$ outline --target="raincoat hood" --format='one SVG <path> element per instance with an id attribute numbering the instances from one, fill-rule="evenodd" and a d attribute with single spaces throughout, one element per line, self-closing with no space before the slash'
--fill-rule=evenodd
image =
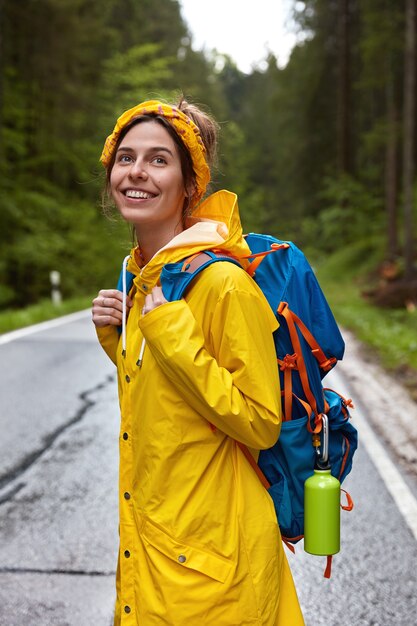
<path id="1" fill-rule="evenodd" d="M 163 266 L 168 262 L 175 262 L 205 249 L 220 249 L 229 253 L 236 257 L 243 257 L 250 254 L 250 250 L 244 239 L 240 218 L 236 194 L 223 190 L 213 194 L 200 204 L 186 223 L 186 229 L 173 238 L 170 242 L 157 252 L 154 256 L 145 266 L 141 267 L 139 248 L 134 248 L 131 252 L 126 269 L 137 277 L 134 282 L 137 288 L 148 291 L 157 283 Z M 247 262 L 243 259 L 241 264 L 245 266 Z"/>

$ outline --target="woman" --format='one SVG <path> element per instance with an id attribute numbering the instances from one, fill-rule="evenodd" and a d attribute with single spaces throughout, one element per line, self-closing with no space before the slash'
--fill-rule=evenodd
<path id="1" fill-rule="evenodd" d="M 297 626 L 304 624 L 288 564 L 283 549 L 272 501 L 236 442 L 246 444 L 256 457 L 260 449 L 271 447 L 278 437 L 281 422 L 277 366 L 272 334 L 278 324 L 261 291 L 243 269 L 231 263 L 214 263 L 199 274 L 182 300 L 167 303 L 158 282 L 162 267 L 213 247 L 240 258 L 249 252 L 243 237 L 235 195 L 222 190 L 200 203 L 210 179 L 209 163 L 214 157 L 217 125 L 208 115 L 183 101 L 176 107 L 149 100 L 123 113 L 106 142 L 101 159 L 107 171 L 108 189 L 122 217 L 134 227 L 138 243 L 124 263 L 135 278 L 128 298 L 116 289 L 102 290 L 93 302 L 93 318 L 101 344 L 117 366 L 121 412 L 120 451 L 120 543 L 115 624 L 150 626 L 242 626 L 246 625 Z M 118 326 L 124 327 L 120 338 Z"/>

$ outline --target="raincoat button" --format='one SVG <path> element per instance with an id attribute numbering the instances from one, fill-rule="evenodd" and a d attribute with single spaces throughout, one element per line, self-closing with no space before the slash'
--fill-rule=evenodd
<path id="1" fill-rule="evenodd" d="M 127 500 L 131 499 L 129 498 L 131 497 L 129 492 L 125 492 L 124 494 L 124 498 Z"/>
<path id="2" fill-rule="evenodd" d="M 127 614 L 131 612 L 131 609 L 127 604 L 124 608 L 125 613 L 127 613 Z"/>
<path id="3" fill-rule="evenodd" d="M 123 439 L 126 440 L 128 439 L 128 434 L 129 433 L 125 432 L 123 434 Z"/>
<path id="4" fill-rule="evenodd" d="M 142 289 L 143 287 L 144 291 L 148 291 L 148 286 L 146 284 L 142 284 Z"/>
<path id="5" fill-rule="evenodd" d="M 178 557 L 179 564 L 180 563 L 185 563 L 186 561 L 186 556 L 182 554 L 181 553 Z"/>
<path id="6" fill-rule="evenodd" d="M 124 555 L 127 559 L 128 558 L 130 557 L 130 552 L 127 550 L 125 550 Z"/>
<path id="7" fill-rule="evenodd" d="M 128 382 L 130 382 L 130 377 L 131 376 L 127 375 L 125 377 L 126 382 L 130 383 Z"/>

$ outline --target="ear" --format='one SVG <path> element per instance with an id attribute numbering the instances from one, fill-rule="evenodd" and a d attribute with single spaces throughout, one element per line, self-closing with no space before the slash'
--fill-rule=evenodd
<path id="1" fill-rule="evenodd" d="M 192 183 L 185 188 L 185 193 L 187 198 L 192 198 L 196 191 L 196 184 L 194 183 Z"/>

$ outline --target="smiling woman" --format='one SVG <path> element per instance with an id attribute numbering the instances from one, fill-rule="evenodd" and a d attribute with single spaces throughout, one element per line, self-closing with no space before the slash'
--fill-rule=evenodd
<path id="1" fill-rule="evenodd" d="M 204 193 L 210 178 L 209 164 L 215 160 L 217 136 L 217 123 L 206 114 L 184 101 L 177 107 L 172 108 L 159 102 L 149 101 L 127 111 L 118 119 L 114 131 L 106 140 L 101 159 L 107 170 L 107 192 L 114 200 L 122 216 L 130 223 L 134 225 L 136 235 L 140 243 L 142 258 L 150 258 L 157 249 L 172 237 L 172 233 L 177 234 L 185 228 L 184 220 L 189 214 L 192 207 Z M 156 232 L 146 228 L 146 214 L 140 213 L 140 225 L 134 221 L 135 214 L 129 210 L 127 214 L 122 211 L 123 199 L 137 197 L 140 192 L 158 196 L 173 219 L 177 211 L 179 217 L 170 236 L 171 221 L 166 224 L 160 215 L 165 235 L 160 231 Z M 166 193 L 162 196 L 156 185 L 158 180 L 163 184 Z M 116 189 L 115 184 L 123 177 L 123 188 Z M 199 119 L 200 127 L 191 120 L 193 116 Z M 182 106 L 186 109 L 190 117 L 183 114 L 181 110 Z M 133 209 L 136 205 L 130 204 L 129 208 Z M 158 241 L 152 243 L 155 235 Z M 175 203 L 173 195 L 178 195 Z M 158 211 L 154 211 L 154 217 L 158 215 Z M 142 126 L 146 123 L 153 126 Z M 180 182 L 177 175 L 183 178 Z M 146 185 L 142 179 L 146 177 Z M 180 203 L 182 208 L 178 213 Z M 138 233 L 142 229 L 142 236 Z"/>
<path id="2" fill-rule="evenodd" d="M 138 242 L 140 242 L 142 254 L 147 261 L 164 245 L 183 230 L 183 215 L 185 199 L 193 192 L 185 190 L 180 159 L 176 146 L 169 134 L 159 123 L 148 118 L 146 121 L 138 122 L 127 132 L 117 150 L 110 176 L 110 186 L 112 195 L 122 217 L 134 226 Z M 154 227 L 159 223 L 159 229 Z"/>
<path id="3" fill-rule="evenodd" d="M 117 366 L 121 414 L 120 459 L 120 539 L 115 626 L 203 624 L 207 626 L 300 626 L 304 624 L 289 567 L 280 540 L 280 533 L 272 501 L 237 443 L 251 447 L 254 455 L 276 442 L 281 422 L 278 373 L 272 334 L 278 323 L 258 286 L 242 268 L 230 263 L 215 263 L 202 271 L 181 300 L 167 301 L 158 281 L 164 265 L 202 256 L 205 250 L 221 249 L 224 254 L 242 258 L 250 252 L 242 234 L 236 196 L 228 191 L 217 192 L 201 202 L 210 179 L 210 164 L 215 153 L 218 125 L 205 113 L 183 101 L 176 107 L 153 101 L 135 106 L 120 117 L 105 144 L 101 159 L 107 171 L 107 187 L 122 217 L 133 225 L 139 243 L 124 260 L 123 291 L 103 288 L 93 302 L 93 319 L 102 347 Z M 128 294 L 127 270 L 134 278 Z"/>

